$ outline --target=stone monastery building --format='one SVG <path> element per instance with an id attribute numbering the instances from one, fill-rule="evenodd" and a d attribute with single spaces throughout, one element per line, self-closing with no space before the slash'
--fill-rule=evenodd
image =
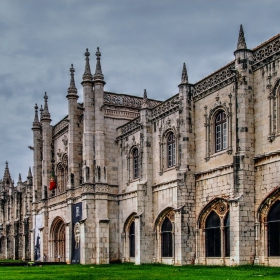
<path id="1" fill-rule="evenodd" d="M 118 261 L 140 263 L 156 262 L 179 265 L 188 264 L 220 264 L 231 265 L 251 263 L 270 265 L 280 265 L 280 59 L 280 33 L 252 50 L 247 48 L 242 25 L 232 61 L 195 84 L 189 82 L 185 63 L 183 68 L 179 92 L 163 102 L 149 99 L 145 90 L 143 98 L 106 91 L 104 76 L 101 69 L 101 54 L 98 47 L 96 54 L 96 66 L 93 76 L 90 67 L 88 49 L 85 54 L 85 70 L 82 78 L 83 94 L 83 103 L 79 103 L 75 85 L 73 64 L 70 69 L 71 77 L 67 95 L 68 105 L 68 115 L 55 125 L 51 125 L 51 117 L 48 107 L 48 95 L 44 95 L 44 108 L 35 107 L 35 116 L 32 128 L 34 160 L 33 173 L 29 169 L 27 181 L 18 180 L 17 187 L 12 181 L 7 162 L 3 179 L 0 186 L 0 258 L 43 260 L 44 253 L 49 261 L 64 261 L 68 263 L 101 264 Z M 49 191 L 50 181 L 57 185 Z"/>

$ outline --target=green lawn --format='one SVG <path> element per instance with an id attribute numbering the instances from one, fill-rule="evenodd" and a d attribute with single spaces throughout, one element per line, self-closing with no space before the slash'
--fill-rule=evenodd
<path id="1" fill-rule="evenodd" d="M 221 267 L 214 266 L 210 267 L 200 266 L 186 266 L 178 267 L 163 265 L 142 265 L 138 266 L 131 264 L 113 264 L 111 265 L 66 265 L 34 267 L 0 267 L 0 279 L 73 279 L 77 280 L 92 279 L 142 279 L 146 280 L 151 279 L 155 280 L 172 279 L 216 279 L 230 280 L 235 279 L 280 279 L 280 268 L 257 266 Z"/>

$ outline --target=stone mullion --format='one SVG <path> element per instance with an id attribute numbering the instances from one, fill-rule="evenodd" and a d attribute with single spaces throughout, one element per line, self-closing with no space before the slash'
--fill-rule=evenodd
<path id="1" fill-rule="evenodd" d="M 127 185 L 129 185 L 130 181 L 131 174 L 130 176 L 131 172 L 130 163 L 130 155 L 128 155 L 127 158 L 127 172 L 128 176 L 127 181 Z"/>
<path id="2" fill-rule="evenodd" d="M 160 138 L 159 145 L 159 155 L 160 165 L 160 169 L 159 174 L 162 175 L 163 171 L 163 147 L 162 149 L 163 144 L 161 140 L 161 136 Z"/>
<path id="3" fill-rule="evenodd" d="M 225 242 L 224 228 L 226 227 L 222 226 L 220 227 L 221 241 L 221 257 L 223 261 L 223 266 L 225 263 L 225 248 L 226 250 L 225 245 L 226 245 Z"/>
<path id="4" fill-rule="evenodd" d="M 264 260 L 264 264 L 267 265 L 269 264 L 268 247 L 268 235 L 267 230 L 268 232 L 268 225 L 266 221 L 263 226 L 264 230 L 263 231 L 263 246 L 264 246 L 263 250 Z"/>
<path id="5" fill-rule="evenodd" d="M 260 232 L 260 224 L 261 223 L 257 222 L 255 224 L 255 257 L 254 264 L 259 264 L 259 252 L 260 248 L 259 248 Z"/>
<path id="6" fill-rule="evenodd" d="M 269 119 L 269 137 L 273 136 L 272 135 L 272 114 L 271 116 L 272 108 L 272 98 L 269 94 L 268 100 L 269 98 L 269 117 L 268 115 Z"/>
<path id="7" fill-rule="evenodd" d="M 205 115 L 204 113 L 205 121 L 204 125 L 205 129 L 205 159 L 207 162 L 208 158 L 208 147 L 209 149 L 208 144 L 209 140 L 208 137 L 209 133 L 208 132 L 208 127 L 207 112 L 207 106 L 204 107 L 205 111 Z"/>
<path id="8" fill-rule="evenodd" d="M 229 96 L 230 100 L 229 104 L 229 108 L 228 125 L 228 154 L 231 154 L 232 152 L 232 104 L 231 99 L 232 97 L 231 93 Z"/>
<path id="9" fill-rule="evenodd" d="M 179 153 L 179 132 L 176 133 L 175 145 L 175 149 L 176 155 L 175 164 L 176 168 L 179 168 L 180 164 Z"/>

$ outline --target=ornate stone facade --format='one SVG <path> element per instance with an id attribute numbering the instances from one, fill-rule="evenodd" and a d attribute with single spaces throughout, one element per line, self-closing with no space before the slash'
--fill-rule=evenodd
<path id="1" fill-rule="evenodd" d="M 33 177 L 29 174 L 28 181 L 13 186 L 7 167 L 1 185 L 1 221 L 0 228 L 1 256 L 7 258 L 36 259 L 46 253 L 48 261 L 62 260 L 71 263 L 94 263 L 99 264 L 117 261 L 141 263 L 157 262 L 180 265 L 187 264 L 214 264 L 233 265 L 251 263 L 270 265 L 279 265 L 280 257 L 280 242 L 274 239 L 272 229 L 276 222 L 280 224 L 280 211 L 275 211 L 280 203 L 280 136 L 280 34 L 252 50 L 247 48 L 244 33 L 241 26 L 233 61 L 195 84 L 189 84 L 187 70 L 184 63 L 179 91 L 164 102 L 148 99 L 146 89 L 143 98 L 104 91 L 105 82 L 101 67 L 101 54 L 98 47 L 96 54 L 96 70 L 92 76 L 89 60 L 90 52 L 86 51 L 85 71 L 82 79 L 83 93 L 83 103 L 78 103 L 73 64 L 70 69 L 70 85 L 68 89 L 68 116 L 52 127 L 46 94 L 39 121 L 37 104 L 32 130 L 34 158 Z M 49 191 L 51 173 L 56 175 L 57 189 Z M 279 251 L 271 250 L 273 244 Z"/>

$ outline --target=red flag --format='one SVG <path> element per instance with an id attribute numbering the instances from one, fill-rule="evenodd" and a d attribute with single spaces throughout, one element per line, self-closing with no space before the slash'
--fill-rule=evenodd
<path id="1" fill-rule="evenodd" d="M 56 180 L 53 170 L 51 173 L 50 181 L 49 190 L 51 191 L 57 187 Z"/>

